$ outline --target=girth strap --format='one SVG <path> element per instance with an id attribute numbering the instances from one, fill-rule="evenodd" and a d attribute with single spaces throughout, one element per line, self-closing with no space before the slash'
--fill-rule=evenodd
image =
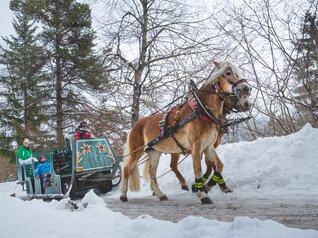
<path id="1" fill-rule="evenodd" d="M 186 150 L 179 142 L 175 137 L 173 134 L 171 136 L 177 145 L 181 150 L 183 155 L 187 154 L 186 153 L 185 154 Z"/>
<path id="2" fill-rule="evenodd" d="M 149 148 L 160 142 L 160 141 L 169 137 L 174 133 L 181 127 L 182 127 L 193 119 L 198 116 L 197 112 L 195 111 L 189 115 L 189 116 L 178 123 L 177 123 L 175 127 L 172 128 L 167 131 L 166 131 L 164 135 L 161 135 L 157 137 L 151 141 L 147 144 L 148 148 Z"/>

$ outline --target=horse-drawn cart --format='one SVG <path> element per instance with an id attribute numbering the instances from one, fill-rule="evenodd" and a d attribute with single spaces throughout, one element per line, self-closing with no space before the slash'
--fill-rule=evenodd
<path id="1" fill-rule="evenodd" d="M 36 165 L 35 163 L 28 165 L 20 165 L 17 157 L 18 169 L 18 179 L 24 190 L 26 190 L 28 198 L 57 199 L 61 199 L 65 197 L 69 197 L 74 198 L 81 193 L 90 189 L 97 188 L 103 193 L 111 191 L 113 187 L 119 184 L 121 179 L 121 168 L 119 164 L 122 159 L 116 156 L 107 139 L 103 138 L 93 138 L 95 139 L 72 140 L 66 138 L 67 149 L 61 153 L 55 151 L 45 152 L 36 152 L 32 155 L 38 159 L 43 154 L 51 163 L 50 176 L 50 186 L 44 189 L 41 183 L 41 179 L 36 179 L 34 173 Z"/>

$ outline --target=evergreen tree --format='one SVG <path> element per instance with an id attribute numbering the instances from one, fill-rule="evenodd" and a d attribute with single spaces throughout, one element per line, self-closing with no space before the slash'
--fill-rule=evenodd
<path id="1" fill-rule="evenodd" d="M 46 105 L 42 102 L 46 101 L 46 97 L 48 93 L 44 83 L 46 79 L 44 72 L 44 66 L 47 59 L 45 52 L 39 46 L 36 40 L 36 27 L 34 22 L 26 12 L 24 0 L 11 0 L 10 5 L 10 9 L 14 12 L 15 18 L 13 22 L 13 26 L 15 30 L 16 36 L 12 36 L 4 38 L 5 46 L 0 46 L 0 63 L 3 69 L 0 76 L 0 96 L 1 100 L 0 109 L 0 121 L 2 130 L 1 133 L 5 140 L 1 145 L 10 144 L 11 140 L 16 139 L 20 143 L 24 137 L 30 137 L 35 140 L 41 141 L 44 134 L 41 130 L 41 123 L 46 120 L 45 114 L 42 113 Z"/>
<path id="2" fill-rule="evenodd" d="M 28 8 L 30 12 L 42 25 L 41 42 L 49 53 L 51 59 L 48 65 L 51 74 L 52 84 L 54 88 L 54 93 L 52 97 L 55 107 L 54 111 L 53 124 L 56 130 L 58 148 L 61 149 L 63 144 L 63 131 L 74 118 L 80 113 L 85 113 L 85 107 L 87 104 L 87 99 L 84 92 L 88 91 L 92 88 L 97 88 L 101 79 L 103 78 L 102 67 L 93 51 L 95 34 L 92 29 L 91 12 L 88 4 L 78 3 L 74 0 L 65 0 L 61 1 L 53 0 L 42 1 L 38 0 L 28 0 Z"/>
<path id="3" fill-rule="evenodd" d="M 307 12 L 304 19 L 304 23 L 302 29 L 302 37 L 298 40 L 296 45 L 298 50 L 298 57 L 296 60 L 296 80 L 298 85 L 295 91 L 297 95 L 296 97 L 297 103 L 297 107 L 304 116 L 305 118 L 305 122 L 310 122 L 313 126 L 318 127 L 318 121 L 317 123 L 318 113 L 318 46 L 318 23 L 317 14 L 313 13 Z"/>

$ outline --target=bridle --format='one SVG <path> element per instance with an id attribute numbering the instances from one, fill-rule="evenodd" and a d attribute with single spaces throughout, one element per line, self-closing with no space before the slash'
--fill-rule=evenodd
<path id="1" fill-rule="evenodd" d="M 220 81 L 213 81 L 210 83 L 211 87 L 211 90 L 203 90 L 201 89 L 198 91 L 202 92 L 212 94 L 210 93 L 215 93 L 220 97 L 222 101 L 225 101 L 227 98 L 234 97 L 234 106 L 233 108 L 238 112 L 240 112 L 241 111 L 240 106 L 238 103 L 239 100 L 238 99 L 239 94 L 240 94 L 237 89 L 238 85 L 242 83 L 247 83 L 247 81 L 244 77 L 236 82 L 235 83 L 229 80 L 227 80 L 232 86 L 232 93 L 224 92 L 222 89 Z M 223 77 L 228 78 L 224 73 L 222 76 Z"/>

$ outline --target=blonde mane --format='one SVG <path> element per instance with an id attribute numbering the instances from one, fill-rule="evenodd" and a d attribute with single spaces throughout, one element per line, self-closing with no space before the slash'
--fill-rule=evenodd
<path id="1" fill-rule="evenodd" d="M 238 77 L 238 79 L 241 79 L 242 77 L 241 73 L 240 73 L 238 68 L 233 64 L 227 61 L 215 61 L 218 65 L 214 67 L 208 78 L 208 79 L 205 83 L 205 84 L 209 84 L 211 83 L 225 72 L 227 68 L 231 68 L 233 73 L 234 75 L 235 73 Z"/>

